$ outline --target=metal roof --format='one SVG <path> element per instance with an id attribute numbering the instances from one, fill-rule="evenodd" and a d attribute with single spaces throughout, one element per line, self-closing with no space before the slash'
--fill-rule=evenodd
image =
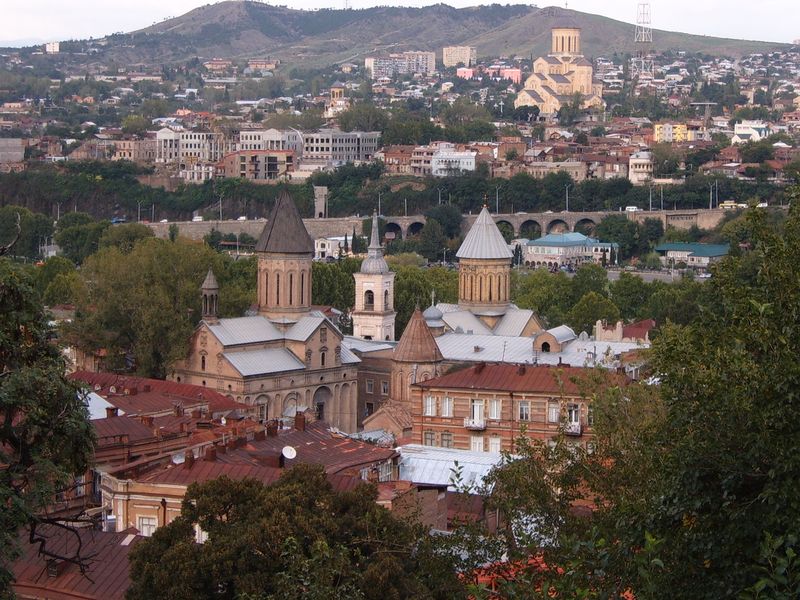
<path id="1" fill-rule="evenodd" d="M 711 244 L 695 243 L 673 242 L 661 244 L 655 248 L 655 252 L 666 252 L 671 251 L 688 252 L 691 256 L 700 257 L 714 257 L 727 255 L 729 251 L 729 244 Z"/>
<path id="2" fill-rule="evenodd" d="M 221 319 L 217 323 L 207 323 L 209 330 L 220 342 L 224 346 L 228 346 L 258 343 L 283 339 L 281 332 L 266 318 L 259 316 Z"/>
<path id="3" fill-rule="evenodd" d="M 343 348 L 345 347 L 350 350 L 365 353 L 393 349 L 397 343 L 393 341 L 367 340 L 353 336 L 345 336 L 343 339 Z"/>
<path id="4" fill-rule="evenodd" d="M 454 331 L 459 330 L 465 333 L 470 333 L 488 335 L 492 335 L 492 330 L 479 319 L 479 318 L 469 311 L 465 310 L 459 310 L 461 311 L 443 312 L 442 320 L 446 323 L 448 327 Z"/>
<path id="5" fill-rule="evenodd" d="M 306 341 L 317 329 L 321 324 L 327 320 L 321 312 L 315 311 L 306 316 L 300 318 L 285 334 L 286 339 L 296 341 Z"/>
<path id="6" fill-rule="evenodd" d="M 342 364 L 356 364 L 361 362 L 361 359 L 350 350 L 346 345 L 342 344 L 340 348 L 340 358 Z"/>
<path id="7" fill-rule="evenodd" d="M 454 472 L 457 467 L 460 471 L 461 484 L 467 486 L 481 486 L 485 478 L 494 467 L 502 463 L 503 457 L 500 453 L 480 452 L 433 447 L 414 444 L 408 444 L 397 448 L 401 456 L 399 479 L 421 484 L 448 486 L 449 490 L 455 490 L 454 479 Z"/>
<path id="8" fill-rule="evenodd" d="M 573 329 L 566 325 L 562 325 L 557 327 L 553 328 L 547 330 L 547 333 L 551 334 L 558 342 L 562 344 L 571 340 L 576 339 L 577 335 L 575 333 Z"/>
<path id="9" fill-rule="evenodd" d="M 225 352 L 223 355 L 234 368 L 243 376 L 249 376 L 269 374 L 303 369 L 305 365 L 290 351 L 284 348 L 271 348 L 269 349 L 249 350 L 233 352 Z"/>
<path id="10" fill-rule="evenodd" d="M 219 286 L 216 278 L 211 267 L 210 266 L 205 279 L 201 287 L 202 291 L 207 289 L 211 290 L 215 289 L 218 290 Z"/>
<path id="11" fill-rule="evenodd" d="M 484 207 L 462 243 L 456 255 L 458 258 L 475 259 L 511 259 L 513 255 L 506 242 L 485 206 Z"/>
<path id="12" fill-rule="evenodd" d="M 494 335 L 509 336 L 521 336 L 524 329 L 534 315 L 533 311 L 528 309 L 521 309 L 513 307 L 509 307 L 506 313 L 495 326 L 493 331 Z"/>
<path id="13" fill-rule="evenodd" d="M 557 234 L 549 234 L 544 236 L 527 242 L 527 246 L 567 247 L 576 246 L 596 243 L 598 241 L 594 239 L 577 232 Z"/>
<path id="14" fill-rule="evenodd" d="M 268 222 L 265 226 L 255 247 L 256 252 L 302 254 L 314 255 L 314 243 L 307 231 L 294 201 L 286 190 L 282 190 L 278 195 L 270 215 Z"/>

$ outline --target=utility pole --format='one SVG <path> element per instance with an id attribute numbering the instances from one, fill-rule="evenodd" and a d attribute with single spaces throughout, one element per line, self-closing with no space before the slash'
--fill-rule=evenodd
<path id="1" fill-rule="evenodd" d="M 663 185 L 660 186 L 661 211 L 665 210 L 664 209 L 664 200 L 663 189 Z"/>
<path id="2" fill-rule="evenodd" d="M 499 214 L 499 191 L 500 185 L 496 186 L 496 214 Z"/>
<path id="3" fill-rule="evenodd" d="M 440 205 L 442 204 L 441 197 L 442 188 L 440 186 L 438 189 L 437 187 L 438 193 L 438 204 Z"/>
<path id="4" fill-rule="evenodd" d="M 649 188 L 649 211 L 652 212 L 652 185 L 650 185 Z"/>
<path id="5" fill-rule="evenodd" d="M 141 220 L 141 201 L 137 201 L 137 222 L 140 222 Z"/>
<path id="6" fill-rule="evenodd" d="M 569 212 L 569 190 L 572 186 L 572 184 L 567 184 L 565 187 L 565 199 L 566 201 L 565 212 Z"/>
<path id="7" fill-rule="evenodd" d="M 407 203 L 407 198 L 404 198 L 404 212 L 406 217 L 408 216 Z"/>
<path id="8" fill-rule="evenodd" d="M 709 184 L 709 210 L 713 208 L 713 184 Z"/>

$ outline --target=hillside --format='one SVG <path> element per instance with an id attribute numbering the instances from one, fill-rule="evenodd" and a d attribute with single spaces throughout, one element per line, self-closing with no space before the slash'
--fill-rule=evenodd
<path id="1" fill-rule="evenodd" d="M 420 49 L 440 52 L 443 45 L 463 44 L 476 45 L 480 56 L 541 54 L 549 49 L 549 28 L 561 17 L 568 15 L 582 27 L 584 34 L 584 53 L 590 56 L 608 55 L 614 52 L 634 52 L 633 25 L 596 15 L 558 8 L 539 8 L 522 5 L 493 5 L 458 9 L 442 4 L 420 8 L 380 7 L 358 10 L 333 10 L 305 11 L 240 0 L 203 6 L 183 15 L 135 32 L 110 36 L 102 58 L 125 63 L 172 63 L 193 57 L 208 58 L 217 56 L 241 59 L 256 56 L 278 57 L 288 64 L 310 67 L 321 67 L 346 61 L 360 61 L 370 53 Z M 654 31 L 654 47 L 658 50 L 675 48 L 717 55 L 738 55 L 780 47 L 777 43 L 725 39 L 670 32 Z"/>

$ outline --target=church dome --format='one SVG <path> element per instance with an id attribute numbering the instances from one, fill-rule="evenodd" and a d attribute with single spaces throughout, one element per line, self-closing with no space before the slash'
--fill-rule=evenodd
<path id="1" fill-rule="evenodd" d="M 361 273 L 370 274 L 380 274 L 387 273 L 389 269 L 388 265 L 382 255 L 369 255 L 362 263 L 360 270 Z"/>
<path id="2" fill-rule="evenodd" d="M 435 305 L 432 305 L 423 312 L 423 316 L 426 321 L 437 321 L 442 319 L 443 315 L 442 311 L 438 309 Z"/>

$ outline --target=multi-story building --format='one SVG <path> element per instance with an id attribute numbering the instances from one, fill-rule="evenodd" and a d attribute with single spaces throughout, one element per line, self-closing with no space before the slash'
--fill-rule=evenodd
<path id="1" fill-rule="evenodd" d="M 412 152 L 409 164 L 411 174 L 419 176 L 433 175 L 438 176 L 447 176 L 468 171 L 475 171 L 477 152 L 472 150 L 467 150 L 449 142 L 437 141 L 428 145 L 415 147 Z"/>
<path id="2" fill-rule="evenodd" d="M 300 131 L 290 130 L 262 129 L 256 130 L 242 130 L 239 135 L 238 150 L 292 150 L 298 158 L 302 156 L 303 146 L 303 135 Z"/>
<path id="3" fill-rule="evenodd" d="M 443 65 L 446 67 L 453 67 L 462 64 L 467 67 L 477 64 L 477 51 L 475 47 L 465 46 L 451 46 L 443 48 Z"/>
<path id="4" fill-rule="evenodd" d="M 217 173 L 227 178 L 237 178 L 246 179 L 255 183 L 274 183 L 281 180 L 291 179 L 291 174 L 294 170 L 294 152 L 290 150 L 240 150 L 225 155 L 219 164 Z"/>
<path id="5" fill-rule="evenodd" d="M 435 53 L 423 51 L 409 51 L 401 53 L 395 53 L 382 57 L 365 57 L 365 68 L 371 79 L 378 79 L 386 77 L 391 78 L 399 74 L 416 74 L 427 75 L 434 72 L 436 67 Z"/>
<path id="6" fill-rule="evenodd" d="M 140 140 L 130 139 L 123 139 L 114 141 L 114 153 L 111 160 L 127 160 L 138 163 L 150 163 L 155 162 L 157 142 L 155 139 L 144 139 Z"/>
<path id="7" fill-rule="evenodd" d="M 319 162 L 331 165 L 341 165 L 349 162 L 358 163 L 372 160 L 379 147 L 380 137 L 380 132 L 363 132 L 359 131 L 345 132 L 335 129 L 321 129 L 315 132 L 302 134 L 303 149 L 302 158 L 304 162 Z"/>
<path id="8" fill-rule="evenodd" d="M 412 402 L 413 437 L 425 445 L 496 453 L 514 450 L 514 439 L 523 434 L 532 439 L 547 441 L 562 432 L 583 444 L 591 441 L 593 420 L 590 400 L 580 384 L 581 377 L 590 375 L 588 370 L 574 367 L 496 364 L 480 364 L 412 384 Z M 605 377 L 608 384 L 621 384 L 625 379 L 608 373 Z"/>
<path id="9" fill-rule="evenodd" d="M 602 242 L 577 232 L 572 233 L 552 234 L 527 242 L 523 250 L 523 259 L 526 265 L 533 266 L 557 267 L 566 266 L 578 266 L 585 263 L 602 263 L 605 257 L 606 264 L 611 264 L 618 251 L 618 244 Z"/>
<path id="10" fill-rule="evenodd" d="M 526 165 L 525 170 L 528 174 L 534 178 L 541 179 L 551 173 L 564 172 L 568 173 L 577 183 L 587 178 L 587 164 L 579 161 L 545 162 L 534 161 Z"/>
<path id="11" fill-rule="evenodd" d="M 633 153 L 629 158 L 628 175 L 629 180 L 635 185 L 642 185 L 653 179 L 653 172 L 652 153 L 645 151 Z"/>
<path id="12" fill-rule="evenodd" d="M 178 161 L 182 166 L 188 163 L 205 162 L 216 162 L 221 159 L 224 151 L 224 133 L 188 131 L 179 132 Z"/>
<path id="13" fill-rule="evenodd" d="M 679 143 L 688 141 L 688 126 L 684 123 L 673 123 L 666 122 L 654 124 L 653 139 L 654 143 Z"/>

